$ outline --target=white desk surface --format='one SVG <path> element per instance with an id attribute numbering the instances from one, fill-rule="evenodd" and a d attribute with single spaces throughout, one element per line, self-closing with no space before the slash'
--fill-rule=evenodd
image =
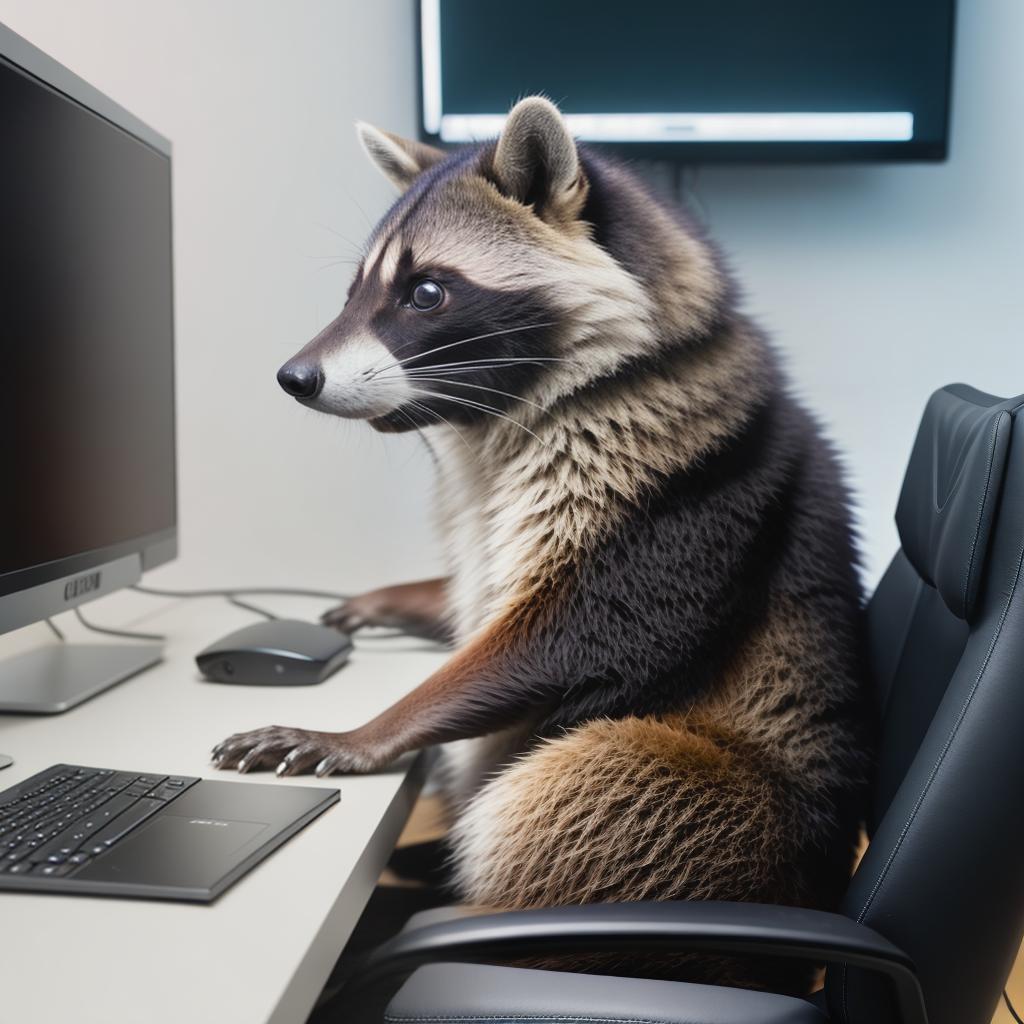
<path id="1" fill-rule="evenodd" d="M 212 769 L 209 748 L 232 732 L 275 723 L 331 730 L 358 726 L 418 684 L 446 655 L 405 639 L 359 641 L 350 663 L 324 683 L 313 687 L 265 688 L 210 684 L 200 681 L 191 657 L 203 646 L 254 617 L 216 598 L 173 602 L 124 592 L 82 609 L 99 623 L 167 633 L 166 661 L 59 716 L 0 715 L 0 750 L 17 760 L 0 774 L 1 790 L 57 762 L 285 785 L 337 786 L 342 799 L 210 905 L 59 895 L 0 893 L 0 1024 L 247 1024 L 304 1022 L 365 903 L 405 821 L 421 784 L 422 762 L 413 757 L 382 775 L 279 779 L 265 772 L 241 776 Z M 53 642 L 43 626 L 0 640 L 0 658 L 22 646 Z M 261 603 L 281 614 L 309 618 L 324 604 L 266 599 Z M 59 620 L 74 641 L 89 639 L 71 615 Z"/>

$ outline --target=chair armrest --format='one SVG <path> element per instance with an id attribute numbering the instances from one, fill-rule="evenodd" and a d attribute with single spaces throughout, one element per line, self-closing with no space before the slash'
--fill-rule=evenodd
<path id="1" fill-rule="evenodd" d="M 470 962 L 511 960 L 520 957 L 567 953 L 693 950 L 799 958 L 828 963 L 841 963 L 878 972 L 891 981 L 903 1024 L 928 1024 L 922 992 L 912 963 L 907 954 L 873 930 L 841 915 L 813 910 L 771 905 L 706 901 L 653 901 L 560 907 L 469 916 L 407 929 L 369 953 L 358 975 L 361 984 L 393 974 L 403 974 L 431 961 Z"/>

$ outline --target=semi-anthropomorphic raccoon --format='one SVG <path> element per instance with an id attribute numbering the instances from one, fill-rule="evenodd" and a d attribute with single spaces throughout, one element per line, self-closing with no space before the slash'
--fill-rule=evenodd
<path id="1" fill-rule="evenodd" d="M 627 169 L 576 145 L 556 107 L 536 96 L 514 106 L 499 140 L 448 153 L 362 125 L 362 144 L 403 194 L 373 232 L 341 314 L 280 370 L 279 381 L 299 402 L 325 413 L 368 420 L 379 431 L 419 431 L 437 456 L 440 518 L 450 567 L 448 578 L 375 591 L 346 603 L 327 617 L 341 628 L 388 623 L 455 639 L 452 659 L 408 696 L 357 730 L 340 733 L 269 727 L 233 736 L 214 749 L 219 767 L 326 773 L 373 770 L 411 749 L 447 743 L 455 884 L 466 901 L 505 908 L 611 900 L 707 898 L 830 907 L 848 876 L 867 761 L 862 719 L 859 595 L 845 492 L 835 458 L 809 414 L 790 397 L 770 347 L 744 314 L 713 246 L 682 214 L 655 199 Z M 736 983 L 761 983 L 737 967 Z"/>

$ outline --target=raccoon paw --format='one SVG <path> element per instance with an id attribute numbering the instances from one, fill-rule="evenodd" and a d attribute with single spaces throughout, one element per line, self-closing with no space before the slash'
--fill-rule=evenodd
<path id="1" fill-rule="evenodd" d="M 279 777 L 312 772 L 321 777 L 337 772 L 370 771 L 387 763 L 388 758 L 377 754 L 359 741 L 356 733 L 328 733 L 278 726 L 270 726 L 246 732 L 235 734 L 213 748 L 212 755 L 215 767 L 225 769 L 236 768 L 240 773 L 273 768 Z"/>
<path id="2" fill-rule="evenodd" d="M 352 633 L 364 627 L 380 627 L 398 629 L 415 636 L 442 641 L 449 640 L 449 632 L 444 620 L 444 602 L 442 581 L 432 580 L 420 583 L 406 584 L 376 589 L 350 598 L 325 613 L 320 620 L 325 624 L 346 633 Z"/>
<path id="3" fill-rule="evenodd" d="M 405 617 L 392 605 L 386 588 L 372 591 L 351 597 L 323 614 L 320 620 L 325 624 L 343 632 L 352 633 L 363 627 L 388 627 L 397 628 L 404 625 Z"/>

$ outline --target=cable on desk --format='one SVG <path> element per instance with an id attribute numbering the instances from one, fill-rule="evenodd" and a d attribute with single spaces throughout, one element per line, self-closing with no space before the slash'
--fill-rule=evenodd
<path id="1" fill-rule="evenodd" d="M 1018 1014 L 1013 1005 L 1006 989 L 1004 987 L 1003 994 L 1003 998 L 1007 1008 L 1012 1017 L 1017 1024 L 1024 1024 L 1024 1022 Z"/>
<path id="2" fill-rule="evenodd" d="M 167 638 L 165 635 L 103 627 L 90 622 L 76 606 L 74 613 L 83 626 L 91 631 L 102 634 L 125 638 L 164 642 Z"/>
<path id="3" fill-rule="evenodd" d="M 275 621 L 279 618 L 272 613 L 255 605 L 241 599 L 231 594 L 225 598 L 230 604 L 263 617 L 271 621 Z"/>
<path id="4" fill-rule="evenodd" d="M 349 599 L 351 595 L 328 591 L 308 589 L 279 587 L 249 587 L 214 589 L 176 589 L 157 588 L 136 584 L 130 588 L 146 595 L 179 598 L 214 597 L 229 598 L 240 595 L 290 596 L 320 598 L 342 601 Z"/>
<path id="5" fill-rule="evenodd" d="M 131 589 L 148 596 L 188 599 L 195 598 L 220 597 L 236 606 L 270 620 L 276 620 L 278 616 L 241 598 L 253 595 L 319 598 L 340 601 L 348 600 L 350 595 L 335 592 L 312 589 L 280 587 L 261 587 L 178 589 L 157 588 L 136 584 Z M 360 631 L 358 640 L 388 640 L 416 635 L 400 629 L 389 629 L 369 633 Z"/>
<path id="6" fill-rule="evenodd" d="M 58 640 L 62 641 L 66 640 L 66 636 L 56 624 L 50 618 L 46 618 L 44 621 L 57 638 Z"/>

